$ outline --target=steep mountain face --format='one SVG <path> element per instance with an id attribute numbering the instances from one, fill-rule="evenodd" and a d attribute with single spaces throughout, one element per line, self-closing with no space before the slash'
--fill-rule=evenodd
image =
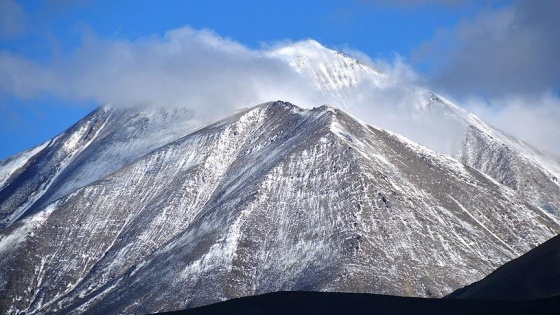
<path id="1" fill-rule="evenodd" d="M 189 110 L 182 108 L 116 108 L 103 107 L 96 110 L 59 136 L 35 148 L 0 162 L 0 229 L 8 226 L 27 213 L 31 213 L 46 206 L 56 200 L 125 166 L 154 149 L 185 135 L 202 126 L 201 122 L 194 118 Z"/>
<path id="2" fill-rule="evenodd" d="M 391 79 L 379 71 L 309 40 L 268 53 L 286 62 L 331 97 L 334 104 L 362 117 L 361 105 L 382 106 L 374 117 L 375 129 L 335 108 L 323 107 L 306 110 L 281 101 L 258 106 L 211 125 L 185 108 L 99 108 L 61 135 L 44 144 L 0 162 L 0 308 L 8 313 L 147 313 L 202 305 L 230 298 L 283 290 L 310 290 L 377 293 L 408 296 L 439 297 L 482 278 L 496 268 L 560 232 L 560 161 L 490 126 L 445 99 L 425 89 L 411 86 L 399 89 L 407 95 L 404 102 L 391 106 L 369 96 L 395 86 Z M 438 154 L 386 129 L 396 132 L 447 155 Z"/>
<path id="3" fill-rule="evenodd" d="M 482 172 L 516 191 L 521 198 L 546 211 L 558 221 L 560 217 L 560 160 L 490 126 L 458 106 L 426 89 L 414 86 L 398 86 L 399 82 L 371 67 L 340 53 L 326 48 L 311 39 L 271 52 L 271 54 L 291 64 L 298 72 L 307 77 L 332 97 L 333 104 L 360 117 L 369 116 L 372 124 L 397 133 L 441 153 L 453 156 L 465 164 Z M 376 94 L 387 94 L 386 90 L 392 90 L 394 94 L 402 94 L 398 97 L 380 97 Z M 396 102 L 395 104 L 379 104 L 383 102 Z"/>
<path id="4" fill-rule="evenodd" d="M 488 175 L 517 192 L 520 198 L 544 210 L 557 220 L 560 216 L 560 193 L 559 170 L 558 165 L 554 159 L 527 144 L 506 135 L 496 130 L 492 133 L 486 133 L 476 128 L 469 126 L 464 139 L 460 160 L 467 165 L 475 168 Z"/>
<path id="5" fill-rule="evenodd" d="M 420 146 L 398 135 L 369 126 L 334 108 L 324 106 L 306 111 L 287 103 L 277 102 L 255 107 L 165 144 L 141 156 L 112 173 L 73 187 L 63 196 L 34 210 L 0 231 L 0 307 L 10 313 L 146 313 L 194 307 L 232 298 L 282 290 L 309 290 L 376 293 L 409 296 L 441 296 L 481 278 L 499 266 L 557 234 L 560 228 L 554 217 L 520 198 L 514 190 L 482 173 L 455 160 Z M 74 128 L 63 135 L 70 138 L 82 128 Z M 95 122 L 90 115 L 76 126 Z"/>
<path id="6" fill-rule="evenodd" d="M 547 298 L 560 296 L 560 236 L 556 236 L 520 257 L 502 266 L 492 273 L 483 279 L 466 287 L 453 292 L 449 297 L 460 299 L 531 300 Z"/>
<path id="7" fill-rule="evenodd" d="M 382 86 L 387 79 L 380 71 L 359 61 L 339 52 L 327 49 L 314 40 L 307 40 L 271 51 L 268 54 L 273 57 L 278 58 L 291 65 L 296 71 L 309 78 L 315 83 L 317 87 L 335 96 L 337 100 L 344 103 L 336 105 L 344 105 L 346 110 L 351 104 L 344 102 L 349 97 L 348 92 L 351 92 L 351 88 L 365 81 L 376 86 Z"/>

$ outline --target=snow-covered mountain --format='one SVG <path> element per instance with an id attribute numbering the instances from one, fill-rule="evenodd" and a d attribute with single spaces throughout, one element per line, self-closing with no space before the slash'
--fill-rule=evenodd
<path id="1" fill-rule="evenodd" d="M 442 296 L 461 286 L 472 282 L 559 232 L 560 226 L 542 210 L 518 199 L 514 191 L 473 169 L 394 134 L 368 126 L 331 107 L 302 110 L 290 104 L 278 102 L 256 107 L 204 128 L 152 151 L 110 175 L 74 191 L 27 216 L 2 231 L 1 249 L 3 308 L 22 312 L 153 312 L 206 304 L 234 297 L 281 290 L 313 290 L 367 292 L 413 296 Z M 92 114 L 73 128 L 77 133 L 95 120 Z"/>
<path id="2" fill-rule="evenodd" d="M 391 122 L 381 118 L 373 127 L 330 105 L 306 110 L 285 102 L 260 104 L 211 125 L 185 108 L 100 107 L 54 140 L 0 162 L 0 306 L 7 313 L 146 313 L 197 306 L 235 297 L 282 290 L 309 290 L 363 292 L 411 296 L 443 296 L 480 278 L 560 232 L 560 168 L 558 160 L 490 126 L 436 94 L 417 87 L 405 87 L 411 90 L 406 102 L 394 107 L 378 104 L 391 112 L 377 118 L 400 117 L 412 128 L 388 132 Z M 271 56 L 288 62 L 357 117 L 369 94 L 360 93 L 369 86 L 373 92 L 392 87 L 390 79 L 371 67 L 309 41 L 269 52 Z M 406 138 L 429 144 L 430 135 L 439 140 L 442 129 L 432 128 L 434 121 L 453 130 L 446 139 L 454 156 L 437 153 Z"/>
<path id="3" fill-rule="evenodd" d="M 37 147 L 0 162 L 0 228 L 8 226 L 26 213 L 31 213 L 76 190 L 118 170 L 154 149 L 168 143 L 201 127 L 202 122 L 194 118 L 192 112 L 184 108 L 119 108 L 101 107 L 90 114 L 81 121 L 57 137 Z"/>
<path id="4" fill-rule="evenodd" d="M 325 48 L 315 41 L 308 40 L 270 52 L 270 54 L 290 63 L 298 72 L 312 80 L 321 89 L 328 92 L 332 98 L 333 104 L 343 109 L 375 126 L 395 132 L 432 149 L 451 156 L 484 173 L 518 192 L 522 198 L 560 218 L 560 158 L 543 152 L 532 146 L 485 123 L 469 112 L 433 92 L 421 87 L 405 84 L 382 73 L 378 70 L 338 52 Z"/>

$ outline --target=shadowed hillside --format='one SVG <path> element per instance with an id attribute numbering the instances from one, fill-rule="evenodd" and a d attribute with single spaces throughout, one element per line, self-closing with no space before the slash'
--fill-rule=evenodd
<path id="1" fill-rule="evenodd" d="M 175 315 L 184 314 L 192 315 L 215 314 L 347 314 L 373 314 L 377 315 L 398 314 L 434 315 L 439 314 L 474 314 L 481 315 L 485 314 L 502 315 L 527 314 L 557 314 L 560 303 L 560 297 L 531 301 L 500 301 L 476 300 L 427 299 L 364 294 L 314 292 L 278 292 L 257 296 L 235 299 L 207 306 L 181 311 L 166 313 Z"/>

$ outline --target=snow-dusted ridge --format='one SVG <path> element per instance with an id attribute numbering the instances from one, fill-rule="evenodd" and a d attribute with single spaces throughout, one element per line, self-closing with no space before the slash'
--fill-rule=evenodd
<path id="1" fill-rule="evenodd" d="M 317 86 L 330 92 L 336 92 L 354 86 L 361 80 L 367 79 L 380 86 L 386 77 L 378 70 L 344 54 L 324 47 L 314 40 L 306 40 L 268 52 L 269 56 L 276 57 L 281 59 L 288 63 L 294 68 L 301 73 L 312 77 Z"/>
<path id="2" fill-rule="evenodd" d="M 348 114 L 342 109 L 365 104 L 353 94 L 369 86 L 373 92 L 358 95 L 366 98 L 386 88 L 385 74 L 308 40 L 270 53 L 294 67 L 332 97 L 337 105 L 305 109 L 280 101 L 249 108 L 209 125 L 184 108 L 153 107 L 99 108 L 55 139 L 0 163 L 0 308 L 9 314 L 28 313 L 146 313 L 203 305 L 230 298 L 281 290 L 309 290 L 363 292 L 412 296 L 441 296 L 474 281 L 560 232 L 559 161 L 488 125 L 456 105 L 425 89 L 412 86 L 406 102 L 395 104 L 370 103 L 390 112 L 377 117 L 373 128 L 358 110 Z M 390 116 L 415 128 L 391 130 Z M 428 141 L 443 131 L 449 133 L 443 144 Z"/>
<path id="3" fill-rule="evenodd" d="M 281 101 L 251 108 L 162 145 L 116 171 L 77 189 L 0 232 L 0 245 L 17 238 L 17 246 L 3 246 L 0 273 L 0 306 L 9 313 L 116 313 L 147 313 L 202 305 L 230 298 L 280 290 L 310 290 L 364 292 L 412 296 L 442 296 L 483 276 L 559 232 L 560 226 L 547 214 L 518 198 L 514 191 L 454 159 L 434 152 L 400 136 L 367 125 L 333 107 L 323 106 L 307 110 Z"/>
<path id="4" fill-rule="evenodd" d="M 123 167 L 162 145 L 179 138 L 201 127 L 202 122 L 194 118 L 192 112 L 184 108 L 122 108 L 100 107 L 65 132 L 44 144 L 5 161 L 0 171 L 2 184 L 0 192 L 0 227 L 8 226 L 27 212 L 32 212 L 54 201 Z"/>
<path id="5" fill-rule="evenodd" d="M 439 152 L 456 158 L 515 190 L 534 205 L 556 216 L 560 216 L 560 158 L 548 154 L 544 154 L 534 147 L 483 122 L 479 118 L 441 96 L 424 88 L 410 85 L 396 86 L 392 78 L 341 53 L 325 48 L 315 41 L 307 40 L 270 52 L 270 54 L 287 62 L 332 97 L 332 104 L 375 126 L 397 133 Z M 385 103 L 398 101 L 395 105 Z"/>

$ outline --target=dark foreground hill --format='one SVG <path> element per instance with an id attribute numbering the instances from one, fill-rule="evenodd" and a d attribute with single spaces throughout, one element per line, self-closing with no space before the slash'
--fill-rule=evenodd
<path id="1" fill-rule="evenodd" d="M 334 314 L 374 314 L 378 315 L 393 314 L 414 314 L 418 315 L 427 314 L 433 315 L 440 314 L 471 314 L 482 315 L 486 314 L 501 315 L 528 314 L 557 314 L 560 306 L 560 297 L 529 301 L 501 301 L 479 300 L 430 299 L 364 294 L 313 292 L 277 292 L 256 296 L 240 298 L 188 310 L 165 313 L 176 315 L 182 314 L 189 315 L 216 314 Z"/>
<path id="2" fill-rule="evenodd" d="M 519 300 L 540 299 L 560 295 L 560 236 L 557 236 L 537 247 L 520 257 L 507 263 L 483 279 L 453 293 L 448 297 L 458 298 L 479 299 Z"/>

